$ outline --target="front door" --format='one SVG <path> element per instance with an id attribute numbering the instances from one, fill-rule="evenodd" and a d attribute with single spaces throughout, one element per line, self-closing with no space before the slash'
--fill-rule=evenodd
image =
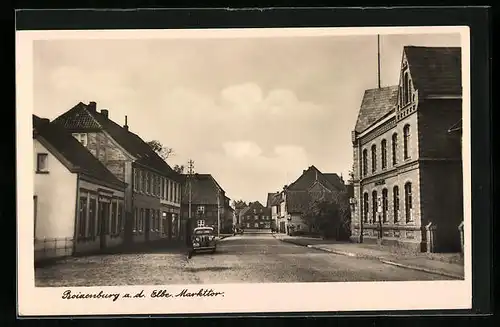
<path id="1" fill-rule="evenodd" d="M 109 212 L 110 207 L 109 203 L 103 202 L 101 202 L 99 208 L 98 223 L 100 233 L 99 234 L 100 242 L 100 246 L 101 250 L 106 248 L 106 235 L 108 234 Z"/>
<path id="2" fill-rule="evenodd" d="M 150 224 L 151 222 L 150 209 L 145 209 L 145 238 L 146 242 L 149 241 L 150 237 L 150 228 L 151 230 Z"/>

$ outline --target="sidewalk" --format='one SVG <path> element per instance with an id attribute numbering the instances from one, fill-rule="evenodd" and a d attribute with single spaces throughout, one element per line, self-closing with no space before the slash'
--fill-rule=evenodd
<path id="1" fill-rule="evenodd" d="M 364 258 L 377 260 L 390 265 L 442 275 L 448 277 L 459 279 L 464 279 L 464 271 L 463 260 L 459 254 L 416 253 L 405 252 L 401 251 L 397 252 L 388 247 L 375 244 L 364 244 L 343 242 L 304 237 L 292 236 L 281 234 L 273 234 L 275 238 L 285 242 L 308 247 L 336 254 L 359 258 Z"/>

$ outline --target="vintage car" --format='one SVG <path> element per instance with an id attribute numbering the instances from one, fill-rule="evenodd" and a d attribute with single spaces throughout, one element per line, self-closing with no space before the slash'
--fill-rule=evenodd
<path id="1" fill-rule="evenodd" d="M 204 251 L 209 251 L 215 254 L 217 241 L 215 235 L 214 229 L 211 227 L 198 227 L 194 229 L 192 237 L 193 252 Z"/>

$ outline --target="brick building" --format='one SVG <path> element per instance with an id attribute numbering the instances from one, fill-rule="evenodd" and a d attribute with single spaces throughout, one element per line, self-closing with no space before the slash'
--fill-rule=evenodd
<path id="1" fill-rule="evenodd" d="M 354 197 L 351 201 L 352 239 L 358 242 L 376 242 L 400 246 L 419 251 L 456 251 L 460 249 L 458 226 L 463 218 L 461 139 L 447 131 L 462 118 L 461 54 L 460 48 L 406 46 L 403 50 L 399 85 L 366 90 L 361 105 L 355 128 L 352 134 L 353 149 Z"/>
<path id="2" fill-rule="evenodd" d="M 233 212 L 230 206 L 230 200 L 225 194 L 224 190 L 214 178 L 211 174 L 193 174 L 191 177 L 191 216 L 194 220 L 193 227 L 203 227 L 208 226 L 213 227 L 217 232 L 218 220 L 220 223 L 221 233 L 227 229 L 231 232 L 233 219 Z M 189 217 L 189 191 L 188 176 L 183 174 L 182 195 L 182 219 L 185 220 Z"/>
<path id="3" fill-rule="evenodd" d="M 79 253 L 97 252 L 122 244 L 124 239 L 124 195 L 126 184 L 117 178 L 100 162 L 63 128 L 37 116 L 33 116 L 33 132 L 34 168 L 34 235 L 35 261 L 49 258 L 67 256 Z"/>
<path id="4" fill-rule="evenodd" d="M 250 202 L 247 207 L 243 209 L 240 213 L 240 221 L 242 228 L 247 229 L 270 229 L 272 224 L 271 221 L 271 212 L 270 208 L 265 207 L 258 201 Z"/>
<path id="5" fill-rule="evenodd" d="M 303 170 L 302 174 L 299 178 L 289 185 L 284 187 L 282 192 L 276 193 L 270 200 L 273 216 L 275 217 L 277 228 L 279 233 L 304 232 L 308 232 L 315 230 L 315 226 L 310 226 L 303 218 L 303 214 L 312 202 L 321 198 L 328 199 L 338 199 L 338 194 L 348 191 L 342 177 L 340 177 L 335 173 L 323 173 L 314 166 L 310 166 L 307 170 Z"/>
<path id="6" fill-rule="evenodd" d="M 120 180 L 128 184 L 125 193 L 125 234 L 127 242 L 145 242 L 161 239 L 175 239 L 183 237 L 179 231 L 181 226 L 180 217 L 181 175 L 177 173 L 145 142 L 137 135 L 130 131 L 125 116 L 125 126 L 120 126 L 109 118 L 109 111 L 105 109 L 97 111 L 95 102 L 91 102 L 87 105 L 80 102 L 73 108 L 56 118 L 53 122 L 64 127 L 79 141 Z"/>

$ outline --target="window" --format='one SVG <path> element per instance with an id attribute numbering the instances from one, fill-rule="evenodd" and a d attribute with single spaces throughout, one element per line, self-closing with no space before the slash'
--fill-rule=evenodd
<path id="1" fill-rule="evenodd" d="M 138 171 L 139 181 L 139 191 L 142 192 L 140 193 L 145 192 L 145 172 L 141 170 Z"/>
<path id="2" fill-rule="evenodd" d="M 258 214 L 257 216 L 256 214 L 254 217 L 254 220 L 258 220 L 259 218 Z"/>
<path id="3" fill-rule="evenodd" d="M 46 153 L 38 153 L 37 156 L 37 172 L 48 172 L 47 162 L 48 160 L 48 154 Z"/>
<path id="4" fill-rule="evenodd" d="M 161 198 L 164 199 L 165 197 L 165 180 L 162 176 L 161 181 L 161 191 L 160 189 L 161 194 Z"/>
<path id="5" fill-rule="evenodd" d="M 139 178 L 137 169 L 134 168 L 133 171 L 133 190 L 136 191 L 138 190 Z"/>
<path id="6" fill-rule="evenodd" d="M 197 209 L 197 214 L 200 215 L 204 215 L 205 213 L 205 206 L 198 206 Z"/>
<path id="7" fill-rule="evenodd" d="M 198 220 L 197 223 L 197 227 L 204 227 L 205 225 L 205 220 Z"/>
<path id="8" fill-rule="evenodd" d="M 394 219 L 394 223 L 398 222 L 399 218 L 399 188 L 398 186 L 394 186 L 393 191 L 393 208 L 394 212 L 393 213 Z"/>
<path id="9" fill-rule="evenodd" d="M 161 225 L 160 210 L 157 210 L 157 214 L 156 217 L 157 221 L 157 225 L 155 226 L 157 226 L 156 231 L 160 231 L 161 229 Z"/>
<path id="10" fill-rule="evenodd" d="M 405 125 L 403 130 L 403 134 L 404 140 L 403 138 L 404 152 L 404 158 L 407 159 L 410 157 L 409 152 L 410 131 L 410 125 Z"/>
<path id="11" fill-rule="evenodd" d="M 377 211 L 377 191 L 373 191 L 372 194 L 372 222 L 376 223 Z"/>
<path id="12" fill-rule="evenodd" d="M 138 230 L 139 220 L 138 208 L 134 208 L 134 220 L 133 231 L 134 233 Z"/>
<path id="13" fill-rule="evenodd" d="M 256 222 L 254 225 L 255 228 L 258 228 L 259 226 L 258 222 L 257 224 Z"/>
<path id="14" fill-rule="evenodd" d="M 150 218 L 149 216 L 150 231 L 154 231 L 156 229 L 155 222 L 156 224 L 155 210 L 150 210 Z"/>
<path id="15" fill-rule="evenodd" d="M 87 145 L 87 134 L 85 133 L 72 133 L 73 137 L 79 141 L 82 145 L 86 147 Z"/>
<path id="16" fill-rule="evenodd" d="M 363 155 L 362 162 L 363 160 L 362 164 L 363 176 L 366 176 L 367 174 L 368 160 L 368 156 L 367 151 L 365 148 L 363 151 L 362 157 Z"/>
<path id="17" fill-rule="evenodd" d="M 250 228 L 250 223 L 247 223 L 246 226 L 248 228 Z"/>
<path id="18" fill-rule="evenodd" d="M 139 232 L 143 232 L 144 228 L 144 224 L 146 215 L 146 212 L 144 208 L 139 209 L 141 210 L 139 225 Z"/>
<path id="19" fill-rule="evenodd" d="M 397 134 L 393 134 L 392 139 L 392 165 L 396 165 L 397 163 L 397 148 L 398 138 Z"/>
<path id="20" fill-rule="evenodd" d="M 372 145 L 371 150 L 372 168 L 372 173 L 376 171 L 377 167 L 377 160 L 376 145 Z"/>
<path id="21" fill-rule="evenodd" d="M 412 186 L 410 182 L 409 182 L 405 184 L 405 206 L 406 222 L 409 222 L 413 220 L 412 201 Z"/>
<path id="22" fill-rule="evenodd" d="M 150 173 L 149 174 L 149 185 L 148 190 L 149 194 L 154 195 L 154 174 Z"/>
<path id="23" fill-rule="evenodd" d="M 88 225 L 89 225 L 87 234 L 90 238 L 95 236 L 95 226 L 97 210 L 97 199 L 95 198 L 90 198 L 89 208 L 88 219 Z"/>
<path id="24" fill-rule="evenodd" d="M 115 201 L 113 201 L 111 207 L 111 234 L 116 234 L 117 232 L 117 202 Z"/>
<path id="25" fill-rule="evenodd" d="M 80 197 L 79 208 L 79 219 L 78 234 L 79 238 L 83 238 L 82 239 L 86 237 L 87 217 L 87 198 L 85 197 Z"/>
<path id="26" fill-rule="evenodd" d="M 255 214 L 257 212 L 256 209 L 253 209 L 253 213 Z"/>
<path id="27" fill-rule="evenodd" d="M 383 189 L 382 192 L 382 214 L 383 222 L 386 223 L 387 221 L 388 200 L 388 191 L 387 189 Z"/>
<path id="28" fill-rule="evenodd" d="M 172 183 L 169 179 L 168 184 L 168 188 L 169 196 L 168 200 L 171 202 L 173 201 L 172 196 Z"/>
<path id="29" fill-rule="evenodd" d="M 385 139 L 381 141 L 381 160 L 382 158 L 381 168 L 384 169 L 387 167 L 387 142 Z"/>
<path id="30" fill-rule="evenodd" d="M 363 200 L 363 214 L 364 222 L 366 223 L 368 222 L 369 208 L 369 197 L 368 193 L 364 193 Z"/>

